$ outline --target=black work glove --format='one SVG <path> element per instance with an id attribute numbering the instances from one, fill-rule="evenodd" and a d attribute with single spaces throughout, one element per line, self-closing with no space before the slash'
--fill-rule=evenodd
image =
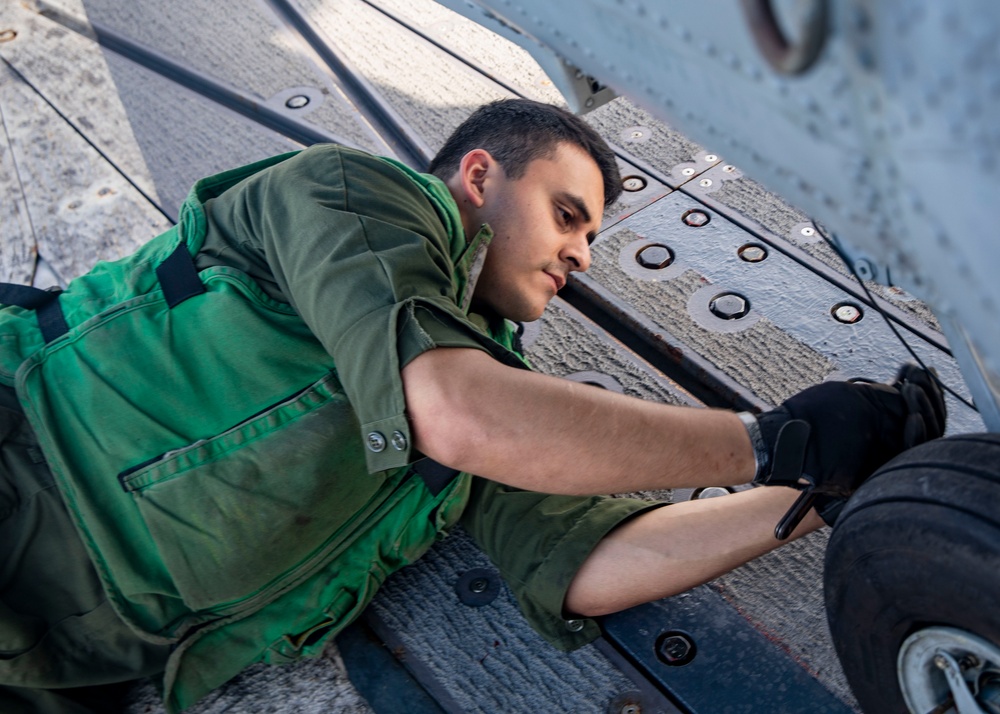
<path id="1" fill-rule="evenodd" d="M 942 391 L 933 376 L 915 365 L 903 365 L 894 384 L 830 382 L 815 386 L 791 397 L 777 408 L 759 416 L 759 472 L 753 481 L 758 484 L 791 486 L 803 490 L 803 495 L 779 526 L 786 537 L 811 506 L 815 506 L 826 522 L 832 524 L 846 499 L 879 467 L 904 450 L 944 434 L 946 410 Z"/>

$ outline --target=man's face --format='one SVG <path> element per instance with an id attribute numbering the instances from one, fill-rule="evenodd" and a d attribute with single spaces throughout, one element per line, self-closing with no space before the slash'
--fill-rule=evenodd
<path id="1" fill-rule="evenodd" d="M 597 164 L 582 148 L 563 142 L 551 158 L 541 158 L 530 163 L 520 178 L 511 180 L 500 171 L 485 188 L 483 205 L 477 214 L 481 222 L 488 223 L 495 234 L 474 292 L 475 301 L 491 308 L 503 317 L 517 321 L 531 321 L 539 318 L 550 300 L 565 283 L 569 272 L 587 270 L 590 264 L 589 245 L 599 228 L 603 206 L 603 179 Z"/>

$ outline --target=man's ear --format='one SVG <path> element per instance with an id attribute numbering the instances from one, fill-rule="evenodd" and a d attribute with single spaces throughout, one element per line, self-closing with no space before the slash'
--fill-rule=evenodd
<path id="1" fill-rule="evenodd" d="M 482 207 L 485 201 L 487 178 L 493 178 L 493 173 L 497 172 L 500 168 L 489 152 L 483 149 L 473 149 L 462 157 L 458 173 L 459 186 L 463 196 L 476 208 Z"/>

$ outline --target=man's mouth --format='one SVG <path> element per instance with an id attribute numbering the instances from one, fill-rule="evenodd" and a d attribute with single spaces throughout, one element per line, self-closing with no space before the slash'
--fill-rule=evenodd
<path id="1" fill-rule="evenodd" d="M 557 293 L 565 285 L 566 281 L 564 277 L 560 275 L 551 273 L 546 271 L 546 274 L 553 280 Z"/>

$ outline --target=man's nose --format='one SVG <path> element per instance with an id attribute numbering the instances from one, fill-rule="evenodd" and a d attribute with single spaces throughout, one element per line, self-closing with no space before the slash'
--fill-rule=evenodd
<path id="1" fill-rule="evenodd" d="M 571 266 L 570 271 L 586 272 L 589 268 L 591 263 L 591 255 L 588 238 L 584 235 L 578 235 L 565 247 L 563 257 Z"/>

